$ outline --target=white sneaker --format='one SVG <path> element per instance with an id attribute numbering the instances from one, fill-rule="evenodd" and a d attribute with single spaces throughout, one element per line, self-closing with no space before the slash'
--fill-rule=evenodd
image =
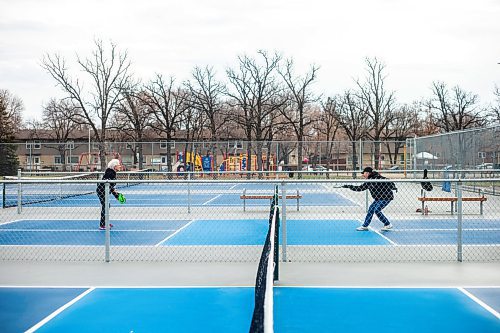
<path id="1" fill-rule="evenodd" d="M 392 224 L 387 224 L 389 225 L 384 225 L 381 229 L 381 231 L 388 231 L 393 228 Z"/>
<path id="2" fill-rule="evenodd" d="M 367 227 L 361 226 L 355 229 L 358 231 L 367 231 L 370 229 Z"/>

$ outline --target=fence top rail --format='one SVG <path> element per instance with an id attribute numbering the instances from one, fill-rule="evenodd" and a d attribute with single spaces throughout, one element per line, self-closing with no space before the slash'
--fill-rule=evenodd
<path id="1" fill-rule="evenodd" d="M 278 183 L 287 184 L 298 184 L 305 183 L 309 184 L 314 183 L 323 184 L 366 183 L 392 182 L 397 183 L 414 183 L 419 184 L 423 181 L 430 182 L 448 182 L 465 184 L 472 183 L 500 183 L 500 178 L 493 178 L 465 179 L 457 178 L 453 179 L 445 178 L 437 179 L 378 179 L 374 180 L 370 179 L 284 179 L 157 179 L 143 180 L 137 179 L 123 180 L 119 179 L 115 180 L 66 180 L 44 179 L 19 179 L 0 180 L 0 184 L 92 184 L 105 183 L 128 184 L 139 184 L 158 183 L 181 184 L 189 183 L 193 184 L 236 183 L 246 184 L 247 183 L 267 183 L 274 184 Z"/>

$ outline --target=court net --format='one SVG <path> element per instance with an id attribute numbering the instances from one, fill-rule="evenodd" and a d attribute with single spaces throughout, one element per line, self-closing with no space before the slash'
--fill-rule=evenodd
<path id="1" fill-rule="evenodd" d="M 255 293 L 255 303 L 250 330 L 251 333 L 262 332 L 269 333 L 273 332 L 273 283 L 279 279 L 279 267 L 278 263 L 279 255 L 279 225 L 278 188 L 276 185 L 272 199 L 269 220 L 269 227 L 259 264 L 256 278 Z"/>
<path id="2" fill-rule="evenodd" d="M 15 176 L 3 176 L 4 180 L 11 181 L 2 183 L 2 208 L 14 207 L 20 205 L 24 206 L 34 204 L 54 201 L 69 198 L 87 195 L 94 195 L 96 192 L 97 181 L 101 180 L 103 172 L 93 172 L 91 173 L 74 174 L 62 176 L 63 173 L 46 174 L 32 176 L 28 176 L 19 178 Z M 117 173 L 117 180 L 145 180 L 149 179 L 149 173 L 141 170 L 134 172 L 121 172 Z M 125 183 L 120 183 L 116 185 L 117 189 L 139 184 Z M 16 182 L 19 180 L 26 181 L 31 181 L 27 183 Z M 37 180 L 52 181 L 54 182 L 37 182 Z M 72 183 L 71 181 L 89 181 L 87 182 L 76 182 Z"/>

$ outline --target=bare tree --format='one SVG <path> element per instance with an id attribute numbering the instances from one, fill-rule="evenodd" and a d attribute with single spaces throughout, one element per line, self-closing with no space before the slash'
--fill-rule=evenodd
<path id="1" fill-rule="evenodd" d="M 222 112 L 223 108 L 222 95 L 226 93 L 226 87 L 220 82 L 216 81 L 215 76 L 215 72 L 212 67 L 208 67 L 203 68 L 195 67 L 192 73 L 194 81 L 187 81 L 186 85 L 192 96 L 192 105 L 199 111 L 204 113 L 210 132 L 210 140 L 213 144 L 211 150 L 214 161 L 214 165 L 217 165 L 217 161 L 216 142 L 219 141 L 219 133 L 229 119 L 229 115 Z"/>
<path id="2" fill-rule="evenodd" d="M 196 167 L 196 156 L 198 152 L 199 147 L 195 146 L 195 141 L 199 141 L 203 136 L 203 131 L 207 122 L 204 117 L 204 113 L 195 107 L 193 101 L 194 97 L 188 91 L 185 93 L 189 94 L 186 108 L 181 117 L 180 123 L 180 129 L 184 130 L 185 132 L 186 143 L 184 147 L 184 156 L 186 157 L 185 161 L 191 163 L 194 171 Z M 190 160 L 187 159 L 188 153 L 190 151 Z M 213 142 L 212 147 L 216 144 Z"/>
<path id="3" fill-rule="evenodd" d="M 390 163 L 393 164 L 397 164 L 397 158 L 399 154 L 399 150 L 404 147 L 406 139 L 410 136 L 415 133 L 417 127 L 420 122 L 419 115 L 420 106 L 418 102 L 413 102 L 415 103 L 401 105 L 394 110 L 394 116 L 392 120 L 385 129 L 382 134 L 382 138 L 384 141 L 389 155 Z M 394 153 L 392 153 L 392 147 L 394 147 Z"/>
<path id="4" fill-rule="evenodd" d="M 451 93 L 444 82 L 434 82 L 432 90 L 434 95 L 427 103 L 427 105 L 435 117 L 437 126 L 444 132 L 459 131 L 466 129 L 483 126 L 486 121 L 483 115 L 483 110 L 478 107 L 478 96 L 469 92 L 464 91 L 460 87 L 456 86 L 452 88 Z M 467 155 L 470 154 L 469 148 L 471 144 L 469 136 L 458 133 L 458 149 L 459 153 L 455 155 L 455 163 L 459 169 L 462 167 Z M 453 136 L 448 136 L 449 144 L 451 146 L 456 143 L 451 141 Z"/>
<path id="5" fill-rule="evenodd" d="M 90 58 L 84 59 L 77 58 L 77 63 L 88 79 L 91 88 L 85 89 L 83 79 L 73 78 L 70 74 L 65 61 L 60 55 L 46 55 L 42 61 L 42 66 L 55 80 L 73 104 L 77 105 L 81 113 L 75 114 L 74 121 L 80 124 L 87 124 L 91 128 L 98 143 L 101 168 L 104 169 L 106 164 L 106 156 L 105 146 L 108 124 L 111 115 L 123 98 L 123 93 L 128 86 L 131 79 L 129 72 L 130 64 L 127 52 L 119 52 L 116 45 L 111 43 L 109 53 L 105 48 L 101 40 L 95 40 L 96 47 Z"/>
<path id="6" fill-rule="evenodd" d="M 40 129 L 45 131 L 50 139 L 58 143 L 55 146 L 51 145 L 44 145 L 48 148 L 55 149 L 59 152 L 64 171 L 67 167 L 67 151 L 79 147 L 74 147 L 74 142 L 70 141 L 71 136 L 83 126 L 73 121 L 75 116 L 80 114 L 80 109 L 69 100 L 61 100 L 51 99 L 48 104 L 43 107 L 42 123 L 31 122 L 34 131 L 36 132 Z"/>
<path id="7" fill-rule="evenodd" d="M 157 74 L 155 79 L 145 86 L 146 93 L 144 101 L 148 106 L 154 116 L 154 120 L 151 124 L 152 128 L 158 132 L 165 135 L 167 145 L 166 149 L 167 165 L 167 170 L 172 172 L 171 145 L 175 135 L 175 131 L 179 129 L 179 125 L 185 111 L 189 106 L 189 95 L 186 91 L 179 87 L 174 87 L 175 79 L 171 78 L 166 82 L 161 74 Z"/>
<path id="8" fill-rule="evenodd" d="M 289 122 L 293 128 L 298 142 L 298 170 L 301 170 L 302 166 L 303 143 L 305 136 L 306 127 L 313 123 L 313 120 L 306 112 L 308 105 L 318 100 L 311 91 L 311 85 L 316 78 L 319 67 L 312 65 L 307 73 L 302 77 L 294 74 L 294 64 L 293 59 L 287 59 L 283 68 L 278 69 L 281 75 L 288 88 L 288 92 L 290 97 L 290 108 L 286 109 L 283 115 Z M 302 176 L 299 173 L 299 178 Z"/>
<path id="9" fill-rule="evenodd" d="M 500 124 L 500 87 L 496 86 L 495 85 L 494 94 L 496 98 L 495 103 L 495 104 L 491 107 L 489 115 L 491 120 L 495 123 Z"/>
<path id="10" fill-rule="evenodd" d="M 336 120 L 343 129 L 350 140 L 351 141 L 352 149 L 353 177 L 356 178 L 356 174 L 355 170 L 358 168 L 357 145 L 357 141 L 366 137 L 368 129 L 366 116 L 360 111 L 362 102 L 359 97 L 348 90 L 342 96 L 338 97 L 339 105 L 336 109 L 337 111 L 335 114 Z"/>
<path id="11" fill-rule="evenodd" d="M 247 139 L 247 170 L 252 170 L 252 138 L 256 141 L 257 168 L 262 171 L 262 144 L 268 134 L 268 129 L 273 123 L 275 112 L 283 103 L 280 86 L 275 75 L 276 70 L 281 59 L 281 55 L 275 54 L 271 57 L 264 51 L 260 50 L 258 53 L 262 62 L 247 56 L 238 57 L 239 61 L 239 71 L 230 68 L 226 70 L 227 75 L 232 88 L 227 93 L 232 100 L 228 102 L 233 106 L 238 107 L 240 114 L 233 115 L 233 120 L 243 128 Z"/>
<path id="12" fill-rule="evenodd" d="M 2 126 L 0 126 L 0 138 L 3 139 L 7 132 L 11 134 L 15 134 L 21 127 L 22 121 L 22 112 L 25 110 L 23 101 L 18 97 L 11 94 L 8 90 L 4 89 L 0 89 L 0 102 L 2 109 L 4 115 L 2 121 Z"/>
<path id="13" fill-rule="evenodd" d="M 362 102 L 362 107 L 359 111 L 365 113 L 368 118 L 370 130 L 366 133 L 374 142 L 375 157 L 374 160 L 376 169 L 379 166 L 381 137 L 383 132 L 394 117 L 393 112 L 395 101 L 394 93 L 386 90 L 385 85 L 385 76 L 383 72 L 386 66 L 375 58 L 373 59 L 366 58 L 365 60 L 367 67 L 367 74 L 366 81 L 362 84 L 358 79 L 356 82 L 359 89 L 357 94 Z"/>
<path id="14" fill-rule="evenodd" d="M 482 126 L 486 123 L 483 115 L 483 111 L 478 106 L 478 96 L 469 92 L 464 91 L 460 87 L 456 86 L 452 88 L 451 93 L 444 82 L 433 82 L 432 90 L 433 96 L 426 104 L 434 115 L 438 127 L 445 132 L 449 132 Z"/>
<path id="15" fill-rule="evenodd" d="M 326 142 L 327 168 L 329 168 L 332 161 L 332 151 L 334 147 L 334 141 L 338 130 L 340 125 L 336 116 L 337 115 L 340 102 L 338 100 L 338 96 L 337 98 L 329 98 L 324 102 L 321 103 L 320 115 L 319 115 L 317 123 L 318 123 L 317 129 L 319 133 L 323 135 Z M 338 159 L 336 165 L 338 168 Z"/>
<path id="16" fill-rule="evenodd" d="M 131 87 L 123 92 L 124 99 L 118 104 L 113 121 L 113 123 L 126 141 L 132 141 L 134 144 L 129 145 L 129 149 L 133 152 L 134 158 L 134 163 L 141 171 L 144 167 L 143 160 L 144 160 L 143 143 L 147 138 L 147 130 L 151 127 L 152 117 L 151 108 L 144 102 L 145 94 L 143 91 L 139 91 Z"/>

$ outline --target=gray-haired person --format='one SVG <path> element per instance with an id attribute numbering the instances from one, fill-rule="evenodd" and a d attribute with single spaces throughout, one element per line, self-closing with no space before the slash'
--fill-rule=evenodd
<path id="1" fill-rule="evenodd" d="M 101 230 L 105 230 L 105 183 L 98 183 L 96 190 L 97 194 L 100 201 L 101 207 L 100 223 L 99 228 Z M 101 180 L 116 180 L 116 171 L 121 170 L 121 162 L 117 159 L 112 159 L 108 164 L 104 174 Z M 115 183 L 110 183 L 109 191 L 118 201 L 120 194 L 115 188 Z M 113 227 L 112 223 L 109 227 Z"/>

